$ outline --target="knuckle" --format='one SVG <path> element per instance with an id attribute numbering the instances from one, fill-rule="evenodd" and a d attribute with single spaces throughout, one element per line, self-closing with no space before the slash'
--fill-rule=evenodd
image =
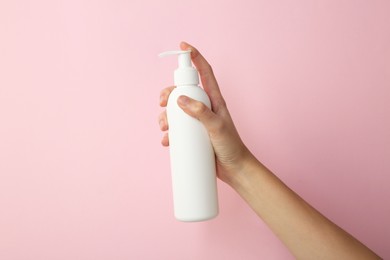
<path id="1" fill-rule="evenodd" d="M 158 121 L 164 120 L 165 114 L 165 112 L 161 112 L 158 117 Z"/>
<path id="2" fill-rule="evenodd" d="M 167 96 L 168 92 L 168 90 L 167 89 L 163 89 L 160 93 L 160 97 L 166 98 L 165 97 Z"/>
<path id="3" fill-rule="evenodd" d="M 208 66 L 208 70 L 210 74 L 213 74 L 213 69 L 211 65 L 209 63 Z"/>
<path id="4" fill-rule="evenodd" d="M 205 113 L 205 112 L 207 109 L 206 104 L 205 106 L 202 102 L 196 101 L 198 102 L 194 102 L 193 107 L 193 112 L 196 114 L 201 114 Z"/>
<path id="5" fill-rule="evenodd" d="M 174 87 L 175 86 L 170 86 L 168 87 L 167 87 L 161 90 L 160 92 L 160 96 L 163 97 L 164 97 L 170 94 L 171 91 L 172 93 L 172 91 Z"/>
<path id="6" fill-rule="evenodd" d="M 213 73 L 213 69 L 211 65 L 209 64 L 208 63 L 205 69 L 205 74 L 208 75 L 215 75 Z"/>
<path id="7" fill-rule="evenodd" d="M 226 109 L 227 107 L 226 101 L 222 98 L 219 100 L 218 101 L 218 107 Z"/>
<path id="8" fill-rule="evenodd" d="M 201 78 L 206 78 L 210 76 L 214 75 L 213 72 L 213 70 L 210 64 L 206 63 L 208 64 L 203 65 L 205 66 L 198 69 L 200 74 Z"/>
<path id="9" fill-rule="evenodd" d="M 168 129 L 168 126 L 166 114 L 167 113 L 163 112 L 158 116 L 158 123 L 160 127 L 161 130 L 164 131 Z"/>
<path id="10" fill-rule="evenodd" d="M 165 88 L 161 90 L 160 93 L 160 97 L 162 97 L 166 95 L 166 88 Z"/>

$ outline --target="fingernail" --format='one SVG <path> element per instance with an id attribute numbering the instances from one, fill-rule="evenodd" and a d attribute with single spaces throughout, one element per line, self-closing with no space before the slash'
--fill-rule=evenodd
<path id="1" fill-rule="evenodd" d="M 178 103 L 182 106 L 187 106 L 190 100 L 189 99 L 187 96 L 180 96 L 178 99 Z"/>

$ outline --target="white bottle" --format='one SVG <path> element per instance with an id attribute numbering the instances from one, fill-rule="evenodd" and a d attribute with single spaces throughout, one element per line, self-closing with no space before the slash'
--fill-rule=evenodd
<path id="1" fill-rule="evenodd" d="M 168 100 L 167 109 L 167 116 L 169 127 L 169 142 L 174 208 L 174 213 L 177 220 L 190 222 L 207 220 L 218 216 L 218 204 L 216 178 L 215 156 L 212 145 L 210 141 L 208 133 L 200 121 L 188 115 L 178 106 L 177 101 L 179 96 L 184 95 L 202 102 L 210 108 L 211 106 L 209 98 L 203 89 L 199 86 L 199 79 L 197 70 L 192 65 L 191 61 L 190 50 L 186 51 L 170 51 L 162 53 L 158 56 L 163 57 L 177 54 L 179 66 L 174 73 L 174 83 L 176 87 L 171 93 Z"/>

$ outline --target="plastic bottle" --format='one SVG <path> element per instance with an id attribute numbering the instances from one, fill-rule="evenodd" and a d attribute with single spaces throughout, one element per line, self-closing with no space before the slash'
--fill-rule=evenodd
<path id="1" fill-rule="evenodd" d="M 170 51 L 162 53 L 158 56 L 163 57 L 170 55 L 178 55 L 178 67 L 174 73 L 174 83 L 176 87 L 171 93 L 168 100 L 167 109 L 167 116 L 169 127 L 169 142 L 174 208 L 174 212 L 176 220 L 190 222 L 207 220 L 218 216 L 218 204 L 216 178 L 215 156 L 212 145 L 210 141 L 208 133 L 200 121 L 188 115 L 178 106 L 177 101 L 179 96 L 184 95 L 202 102 L 210 108 L 211 104 L 209 98 L 204 90 L 199 85 L 199 78 L 197 70 L 193 67 L 191 61 L 190 50 L 186 51 Z"/>

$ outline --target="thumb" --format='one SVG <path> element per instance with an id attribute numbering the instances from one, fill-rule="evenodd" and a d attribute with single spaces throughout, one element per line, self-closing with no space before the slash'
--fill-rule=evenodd
<path id="1" fill-rule="evenodd" d="M 209 132 L 212 132 L 214 126 L 213 126 L 217 120 L 217 118 L 216 114 L 203 103 L 186 96 L 180 96 L 177 101 L 178 105 L 182 108 L 184 112 L 193 117 L 199 120 L 206 128 Z"/>

